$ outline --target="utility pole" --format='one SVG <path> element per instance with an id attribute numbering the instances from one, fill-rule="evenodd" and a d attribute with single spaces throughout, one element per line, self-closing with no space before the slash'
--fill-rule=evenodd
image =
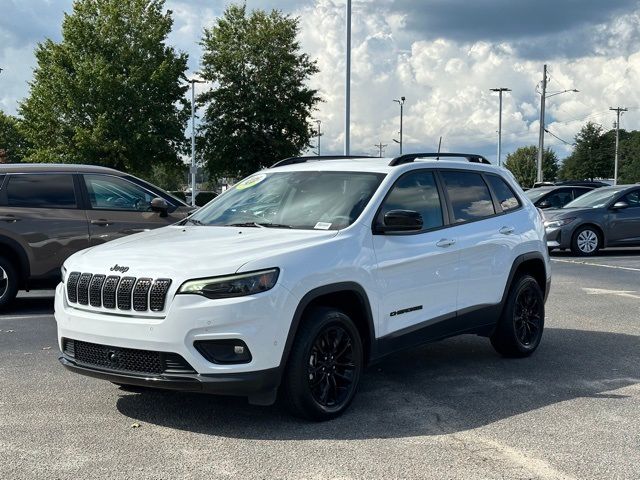
<path id="1" fill-rule="evenodd" d="M 191 186 L 191 206 L 196 207 L 196 180 L 197 171 L 196 160 L 195 137 L 195 83 L 203 83 L 205 82 L 194 78 L 187 81 L 191 84 L 191 125 L 192 129 L 191 136 L 191 166 L 190 170 Z"/>
<path id="2" fill-rule="evenodd" d="M 352 0 L 347 0 L 346 7 L 346 67 L 345 90 L 345 125 L 344 148 L 344 155 L 350 155 L 350 114 L 351 92 L 351 8 Z"/>
<path id="3" fill-rule="evenodd" d="M 617 115 L 616 128 L 615 148 L 614 171 L 614 185 L 617 185 L 618 175 L 618 163 L 619 141 L 619 135 L 620 117 L 622 112 L 628 111 L 628 108 L 618 107 L 616 108 L 610 107 L 610 111 L 615 111 Z"/>
<path id="4" fill-rule="evenodd" d="M 319 119 L 314 121 L 317 123 L 317 156 L 321 156 L 321 135 L 322 137 L 321 128 L 321 119 L 320 121 Z"/>
<path id="5" fill-rule="evenodd" d="M 403 151 L 403 109 L 405 102 L 406 98 L 402 95 L 401 99 L 394 99 L 393 101 L 399 104 L 400 106 L 400 129 L 399 133 L 400 137 L 399 141 L 394 139 L 394 142 L 399 143 L 400 155 L 402 155 Z"/>
<path id="6" fill-rule="evenodd" d="M 542 168 L 544 148 L 544 139 L 545 117 L 546 88 L 547 84 L 547 66 L 545 63 L 543 73 L 541 99 L 540 116 L 539 135 L 539 139 L 537 161 L 537 182 L 543 182 L 543 172 Z"/>
<path id="7" fill-rule="evenodd" d="M 379 151 L 379 158 L 382 158 L 384 149 L 385 148 L 389 145 L 385 144 L 382 144 L 381 140 L 380 143 L 375 145 L 374 145 Z"/>
<path id="8" fill-rule="evenodd" d="M 503 87 L 498 88 L 493 88 L 489 90 L 499 93 L 499 120 L 498 137 L 497 158 L 497 162 L 498 166 L 501 166 L 501 150 L 502 128 L 502 114 L 503 96 L 503 92 L 510 92 L 511 89 Z"/>

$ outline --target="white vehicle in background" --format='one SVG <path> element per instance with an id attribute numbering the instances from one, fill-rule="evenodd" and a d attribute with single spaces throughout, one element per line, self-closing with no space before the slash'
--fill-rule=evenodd
<path id="1" fill-rule="evenodd" d="M 57 287 L 55 309 L 62 364 L 70 370 L 118 384 L 246 396 L 254 404 L 271 404 L 279 390 L 295 414 L 319 421 L 341 414 L 352 402 L 364 367 L 399 349 L 462 334 L 487 335 L 497 351 L 508 357 L 528 356 L 539 346 L 544 326 L 544 304 L 550 287 L 550 270 L 543 219 L 509 173 L 477 155 L 445 154 L 410 154 L 393 159 L 338 157 L 301 157 L 284 160 L 241 181 L 180 224 L 118 240 L 76 253 L 63 264 L 63 282 Z"/>

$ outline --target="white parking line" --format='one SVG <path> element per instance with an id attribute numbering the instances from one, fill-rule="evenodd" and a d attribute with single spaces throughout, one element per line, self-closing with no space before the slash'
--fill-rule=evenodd
<path id="1" fill-rule="evenodd" d="M 610 290 L 606 289 L 594 288 L 583 288 L 583 291 L 590 295 L 613 295 L 630 298 L 640 299 L 640 295 L 639 295 L 634 291 Z"/>
<path id="2" fill-rule="evenodd" d="M 565 263 L 569 263 L 582 265 L 597 266 L 607 268 L 618 269 L 632 271 L 640 272 L 640 268 L 629 267 L 610 265 L 596 263 L 584 261 L 565 260 L 561 259 L 552 258 L 551 260 L 555 262 Z"/>
<path id="3" fill-rule="evenodd" d="M 54 313 L 49 313 L 51 314 L 31 314 L 18 315 L 8 316 L 0 315 L 0 321 L 7 320 L 29 319 L 38 318 L 48 317 L 52 317 Z"/>

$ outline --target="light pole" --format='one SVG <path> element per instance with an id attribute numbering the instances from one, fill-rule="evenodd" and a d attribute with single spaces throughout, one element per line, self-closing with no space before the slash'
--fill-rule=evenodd
<path id="1" fill-rule="evenodd" d="M 195 83 L 205 83 L 204 81 L 193 78 L 186 81 L 191 84 L 191 125 L 192 129 L 191 136 L 191 166 L 190 170 L 191 186 L 191 206 L 196 207 L 196 178 L 197 172 L 195 142 Z"/>
<path id="2" fill-rule="evenodd" d="M 347 0 L 346 7 L 346 64 L 345 93 L 345 126 L 344 149 L 344 155 L 350 155 L 350 112 L 351 90 L 351 6 L 352 2 L 351 0 Z"/>
<path id="3" fill-rule="evenodd" d="M 502 106 L 503 102 L 502 100 L 503 96 L 503 92 L 510 92 L 511 89 L 503 87 L 498 88 L 493 88 L 489 90 L 499 93 L 499 114 L 498 137 L 497 158 L 497 162 L 498 166 L 501 166 L 501 150 L 502 128 Z"/>
<path id="4" fill-rule="evenodd" d="M 319 119 L 314 121 L 317 123 L 317 155 L 320 156 L 321 154 L 321 122 L 322 123 Z"/>
<path id="5" fill-rule="evenodd" d="M 393 101 L 399 104 L 400 106 L 400 129 L 399 133 L 400 137 L 399 141 L 394 139 L 394 142 L 399 143 L 400 155 L 402 155 L 403 151 L 403 109 L 405 102 L 406 98 L 402 95 L 401 99 L 394 99 Z"/>
<path id="6" fill-rule="evenodd" d="M 543 182 L 543 172 L 542 168 L 543 164 L 544 144 L 545 120 L 545 109 L 546 99 L 558 95 L 569 92 L 580 92 L 576 89 L 569 89 L 553 93 L 548 95 L 546 94 L 547 80 L 547 66 L 545 63 L 543 70 L 543 77 L 541 87 L 541 104 L 540 111 L 539 140 L 537 156 L 537 169 L 536 182 Z"/>

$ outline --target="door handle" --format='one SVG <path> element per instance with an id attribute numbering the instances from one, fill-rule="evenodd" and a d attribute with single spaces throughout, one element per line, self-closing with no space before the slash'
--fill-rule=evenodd
<path id="1" fill-rule="evenodd" d="M 19 221 L 20 219 L 15 217 L 14 215 L 8 215 L 4 216 L 0 216 L 0 221 L 4 221 L 9 223 L 13 223 Z"/>
<path id="2" fill-rule="evenodd" d="M 110 224 L 111 223 L 107 220 L 103 219 L 99 219 L 97 220 L 91 220 L 91 222 L 89 222 L 93 225 L 102 226 L 109 226 Z"/>
<path id="3" fill-rule="evenodd" d="M 453 239 L 442 239 L 436 243 L 436 246 L 439 247 L 444 248 L 449 247 L 455 244 L 457 240 Z"/>
<path id="4" fill-rule="evenodd" d="M 499 233 L 505 235 L 510 235 L 514 233 L 515 229 L 514 227 L 502 226 L 504 227 L 500 228 Z"/>

